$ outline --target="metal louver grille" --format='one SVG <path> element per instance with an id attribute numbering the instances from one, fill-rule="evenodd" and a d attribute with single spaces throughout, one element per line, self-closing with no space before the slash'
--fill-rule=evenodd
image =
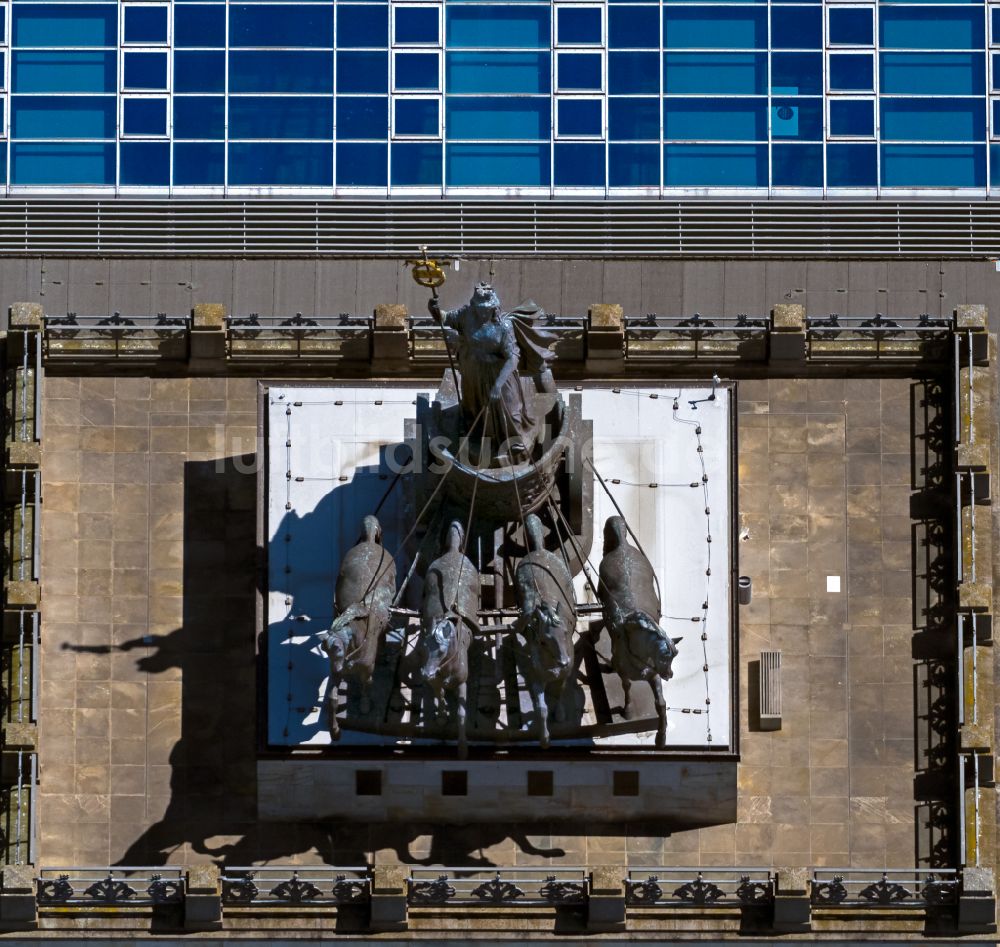
<path id="1" fill-rule="evenodd" d="M 1000 258 L 1000 204 L 986 201 L 573 201 L 490 200 L 388 201 L 240 199 L 9 199 L 0 200 L 0 253 L 12 255 L 145 256 L 403 256 L 425 242 L 441 254 L 475 256 L 667 258 L 702 257 L 806 258 L 811 257 Z"/>
<path id="2" fill-rule="evenodd" d="M 781 651 L 760 651 L 760 705 L 759 712 L 761 730 L 776 730 L 781 728 L 781 680 L 780 676 L 781 662 Z"/>

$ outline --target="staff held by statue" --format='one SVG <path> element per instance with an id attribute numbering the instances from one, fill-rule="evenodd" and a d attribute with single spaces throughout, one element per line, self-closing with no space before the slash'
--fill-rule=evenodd
<path id="1" fill-rule="evenodd" d="M 428 307 L 442 332 L 443 339 L 455 388 L 456 398 L 460 397 L 459 379 L 451 349 L 442 321 L 437 288 L 445 283 L 446 279 L 443 267 L 451 265 L 449 261 L 440 261 L 428 258 L 427 246 L 421 246 L 422 259 L 408 259 L 404 263 L 412 268 L 411 273 L 415 282 L 419 285 L 430 289 L 432 295 Z"/>

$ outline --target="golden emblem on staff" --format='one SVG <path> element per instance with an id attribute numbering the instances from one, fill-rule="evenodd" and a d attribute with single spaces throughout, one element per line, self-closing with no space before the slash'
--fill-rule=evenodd
<path id="1" fill-rule="evenodd" d="M 404 265 L 412 267 L 411 273 L 415 282 L 419 285 L 430 289 L 435 305 L 438 298 L 437 288 L 444 284 L 446 279 L 443 267 L 450 265 L 450 261 L 440 261 L 429 258 L 426 246 L 420 246 L 420 250 L 423 256 L 419 259 L 409 259 L 404 261 Z M 442 325 L 442 335 L 455 388 L 456 397 L 460 391 L 460 382 L 447 336 Z M 436 313 L 435 317 L 441 327 L 439 311 L 432 307 L 432 313 Z"/>
<path id="2" fill-rule="evenodd" d="M 422 253 L 422 259 L 410 259 L 405 261 L 406 265 L 412 267 L 411 275 L 418 285 L 431 289 L 433 296 L 437 299 L 437 288 L 445 283 L 446 276 L 442 268 L 450 265 L 450 261 L 438 261 L 428 257 L 426 245 L 419 248 Z"/>

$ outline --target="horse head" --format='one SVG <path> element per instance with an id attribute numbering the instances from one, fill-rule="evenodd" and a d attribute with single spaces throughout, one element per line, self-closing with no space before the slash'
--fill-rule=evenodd
<path id="1" fill-rule="evenodd" d="M 352 637 L 349 625 L 343 624 L 339 625 L 335 622 L 333 626 L 321 639 L 321 646 L 329 656 L 331 671 L 338 674 L 343 673 L 347 656 L 351 646 Z"/>
<path id="2" fill-rule="evenodd" d="M 561 675 L 571 664 L 572 656 L 559 602 L 554 605 L 544 601 L 538 603 L 531 612 L 526 615 L 525 633 L 539 661 L 540 669 Z"/>
<path id="3" fill-rule="evenodd" d="M 677 643 L 682 639 L 671 639 L 650 616 L 642 612 L 634 612 L 626 618 L 626 628 L 632 652 L 643 664 L 664 681 L 672 677 L 672 662 L 678 653 Z"/>
<path id="4" fill-rule="evenodd" d="M 443 666 L 450 655 L 456 641 L 457 634 L 453 618 L 443 616 L 435 619 L 429 630 L 422 636 L 420 644 L 421 655 L 422 675 L 425 680 L 431 681 L 439 677 Z"/>

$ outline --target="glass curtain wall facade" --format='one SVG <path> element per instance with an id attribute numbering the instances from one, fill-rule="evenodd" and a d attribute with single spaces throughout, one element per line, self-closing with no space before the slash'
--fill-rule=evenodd
<path id="1" fill-rule="evenodd" d="M 0 1 L 4 66 L 2 176 L 9 188 L 140 193 L 478 194 L 659 196 L 727 193 L 864 194 L 1000 188 L 1000 4 L 955 2 L 684 2 L 677 0 L 510 2 L 463 0 L 192 2 Z"/>

